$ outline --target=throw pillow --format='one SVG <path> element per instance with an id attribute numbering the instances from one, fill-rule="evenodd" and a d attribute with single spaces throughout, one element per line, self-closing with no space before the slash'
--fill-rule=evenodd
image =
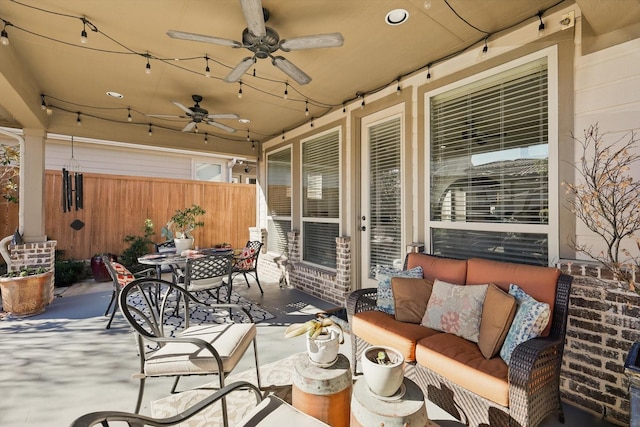
<path id="1" fill-rule="evenodd" d="M 434 281 L 427 279 L 394 277 L 391 280 L 391 284 L 395 310 L 395 319 L 402 322 L 420 324 L 423 316 L 426 310 L 427 304 L 431 294 Z"/>
<path id="2" fill-rule="evenodd" d="M 503 344 L 511 325 L 516 311 L 517 305 L 515 297 L 505 292 L 494 284 L 490 284 L 487 291 L 483 308 L 480 328 L 478 345 L 484 357 L 488 359 L 492 358 L 498 354 Z"/>
<path id="3" fill-rule="evenodd" d="M 235 266 L 241 270 L 247 270 L 252 268 L 253 264 L 253 257 L 256 251 L 252 248 L 244 247 L 242 251 L 240 256 L 236 262 Z"/>
<path id="4" fill-rule="evenodd" d="M 135 279 L 134 275 L 125 267 L 121 264 L 116 262 L 110 262 L 116 271 L 118 284 L 122 287 L 126 286 L 129 283 Z"/>
<path id="5" fill-rule="evenodd" d="M 399 270 L 388 267 L 379 266 L 377 269 L 376 278 L 378 280 L 377 295 L 377 309 L 392 315 L 395 313 L 394 306 L 393 294 L 391 286 L 391 277 L 398 277 L 423 278 L 423 272 L 422 267 L 419 266 L 408 270 Z"/>
<path id="6" fill-rule="evenodd" d="M 545 328 L 550 318 L 550 306 L 546 303 L 538 302 L 515 284 L 511 284 L 509 288 L 509 294 L 514 296 L 517 302 L 517 308 L 515 316 L 500 352 L 500 357 L 508 364 L 515 348 L 520 344 L 530 339 L 537 337 Z"/>
<path id="7" fill-rule="evenodd" d="M 469 286 L 452 284 L 435 279 L 432 292 L 421 324 L 432 329 L 454 334 L 473 342 L 478 343 L 483 304 L 487 291 L 488 285 L 477 285 Z"/>

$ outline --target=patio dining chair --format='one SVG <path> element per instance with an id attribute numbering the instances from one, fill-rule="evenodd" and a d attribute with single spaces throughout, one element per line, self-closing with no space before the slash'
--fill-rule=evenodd
<path id="1" fill-rule="evenodd" d="M 220 303 L 220 290 L 225 287 L 227 288 L 227 302 L 230 302 L 231 286 L 230 276 L 232 269 L 232 255 L 218 255 L 217 254 L 190 258 L 187 259 L 186 266 L 183 278 L 185 289 L 190 292 L 206 292 L 211 296 L 215 298 L 217 303 Z M 215 290 L 215 296 L 212 294 Z"/>
<path id="2" fill-rule="evenodd" d="M 183 287 L 161 279 L 153 278 L 142 278 L 131 282 L 122 289 L 119 298 L 120 308 L 125 318 L 132 328 L 135 336 L 140 360 L 140 371 L 132 376 L 140 380 L 138 396 L 134 413 L 140 412 L 146 377 L 176 377 L 170 392 L 175 393 L 179 380 L 182 376 L 201 375 L 218 375 L 220 388 L 225 387 L 225 378 L 237 365 L 252 342 L 258 387 L 260 387 L 260 378 L 256 339 L 256 327 L 248 310 L 236 304 L 207 304 L 198 299 Z M 226 399 L 222 398 L 222 409 L 225 422 L 227 417 Z M 186 300 L 190 301 L 186 309 L 179 309 L 180 302 Z"/>
<path id="3" fill-rule="evenodd" d="M 137 278 L 151 275 L 155 270 L 152 268 L 148 268 L 135 273 L 130 272 L 126 267 L 119 263 L 111 260 L 110 255 L 102 255 L 103 262 L 112 280 L 113 289 L 110 301 L 104 315 L 105 316 L 109 315 L 110 308 L 113 306 L 109 320 L 106 326 L 106 329 L 110 329 L 111 324 L 115 316 L 117 309 L 117 299 L 120 292 L 124 286 Z"/>
<path id="4" fill-rule="evenodd" d="M 81 416 L 74 421 L 70 427 L 89 427 L 98 426 L 109 427 L 111 422 L 124 422 L 131 426 L 174 426 L 186 422 L 228 395 L 238 390 L 248 390 L 254 393 L 257 405 L 242 417 L 236 425 L 240 427 L 277 427 L 289 425 L 295 425 L 307 427 L 320 427 L 328 425 L 300 411 L 276 396 L 270 395 L 263 397 L 260 389 L 251 383 L 240 381 L 228 385 L 180 413 L 171 417 L 159 419 L 132 413 L 109 411 L 93 412 Z M 228 425 L 228 419 L 223 419 L 223 424 Z"/>
<path id="5" fill-rule="evenodd" d="M 178 270 L 176 266 L 170 265 L 159 265 L 156 267 L 157 277 L 161 279 L 163 274 L 171 274 L 173 283 L 177 283 L 178 277 L 183 273 Z M 176 250 L 175 244 L 173 240 L 169 240 L 159 243 L 154 243 L 155 252 L 159 254 L 166 253 L 174 253 Z"/>
<path id="6" fill-rule="evenodd" d="M 246 274 L 252 275 L 258 285 L 261 293 L 264 294 L 264 292 L 259 281 L 257 268 L 258 266 L 258 260 L 263 244 L 261 241 L 247 241 L 246 245 L 239 254 L 235 257 L 232 272 L 230 278 L 230 288 L 233 281 L 233 279 L 240 274 L 242 274 L 249 288 L 250 284 Z"/>

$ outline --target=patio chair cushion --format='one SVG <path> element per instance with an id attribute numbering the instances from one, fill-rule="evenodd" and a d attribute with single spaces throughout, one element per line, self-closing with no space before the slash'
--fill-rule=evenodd
<path id="1" fill-rule="evenodd" d="M 255 255 L 256 251 L 254 248 L 244 247 L 241 253 L 240 257 L 236 263 L 236 268 L 243 270 L 251 269 L 253 266 L 253 256 Z"/>
<path id="2" fill-rule="evenodd" d="M 190 343 L 169 342 L 147 358 L 145 365 L 145 375 L 150 376 L 199 374 L 207 372 L 218 372 L 217 362 L 214 356 L 208 351 Z M 191 326 L 177 336 L 183 338 L 198 338 L 212 344 L 222 359 L 224 372 L 229 372 L 234 368 L 256 335 L 256 328 L 254 323 L 241 323 L 237 324 L 212 324 Z"/>
<path id="3" fill-rule="evenodd" d="M 125 267 L 121 264 L 116 262 L 112 262 L 112 266 L 113 266 L 117 274 L 117 280 L 120 287 L 123 287 L 135 279 L 134 275 Z"/>
<path id="4" fill-rule="evenodd" d="M 293 425 L 313 427 L 329 426 L 321 421 L 296 409 L 276 396 L 270 395 L 263 400 L 260 404 L 255 407 L 240 421 L 239 426 L 276 426 Z"/>
<path id="5" fill-rule="evenodd" d="M 215 288 L 223 285 L 223 278 L 222 276 L 216 277 L 201 279 L 191 280 L 189 283 L 189 291 L 196 291 Z"/>

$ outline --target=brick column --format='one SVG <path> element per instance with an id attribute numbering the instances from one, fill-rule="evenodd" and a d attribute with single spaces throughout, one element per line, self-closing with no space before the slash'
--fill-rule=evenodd
<path id="1" fill-rule="evenodd" d="M 11 271 L 17 271 L 23 268 L 35 268 L 44 267 L 54 272 L 51 278 L 50 291 L 52 298 L 54 294 L 55 274 L 55 249 L 57 244 L 56 240 L 43 242 L 27 243 L 9 246 Z"/>
<path id="2" fill-rule="evenodd" d="M 350 245 L 351 241 L 350 237 L 336 237 L 336 291 L 338 295 L 344 294 L 345 298 L 351 290 L 351 254 Z"/>

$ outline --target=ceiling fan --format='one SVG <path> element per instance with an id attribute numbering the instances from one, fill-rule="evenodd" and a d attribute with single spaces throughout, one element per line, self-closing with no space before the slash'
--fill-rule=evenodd
<path id="1" fill-rule="evenodd" d="M 201 108 L 199 104 L 203 98 L 199 95 L 192 95 L 192 98 L 195 103 L 193 107 L 187 107 L 176 101 L 170 101 L 184 111 L 186 115 L 148 115 L 149 117 L 168 118 L 189 118 L 192 120 L 181 130 L 184 132 L 189 132 L 193 130 L 198 131 L 197 126 L 199 123 L 203 123 L 217 127 L 231 133 L 236 132 L 236 129 L 213 120 L 216 119 L 239 119 L 238 115 L 233 113 L 221 114 L 209 114 L 207 109 Z"/>
<path id="2" fill-rule="evenodd" d="M 282 56 L 273 54 L 278 50 L 285 51 L 332 47 L 339 47 L 343 45 L 344 39 L 340 33 L 333 33 L 303 36 L 289 39 L 281 39 L 278 33 L 273 29 L 265 25 L 269 18 L 269 11 L 263 8 L 260 0 L 239 0 L 247 25 L 242 34 L 242 42 L 233 40 L 186 32 L 170 30 L 166 33 L 173 38 L 210 43 L 237 48 L 245 48 L 252 52 L 254 56 L 246 57 L 225 77 L 224 82 L 238 82 L 244 73 L 259 59 L 271 58 L 272 64 L 281 70 L 299 84 L 303 85 L 311 82 L 311 77 Z"/>

